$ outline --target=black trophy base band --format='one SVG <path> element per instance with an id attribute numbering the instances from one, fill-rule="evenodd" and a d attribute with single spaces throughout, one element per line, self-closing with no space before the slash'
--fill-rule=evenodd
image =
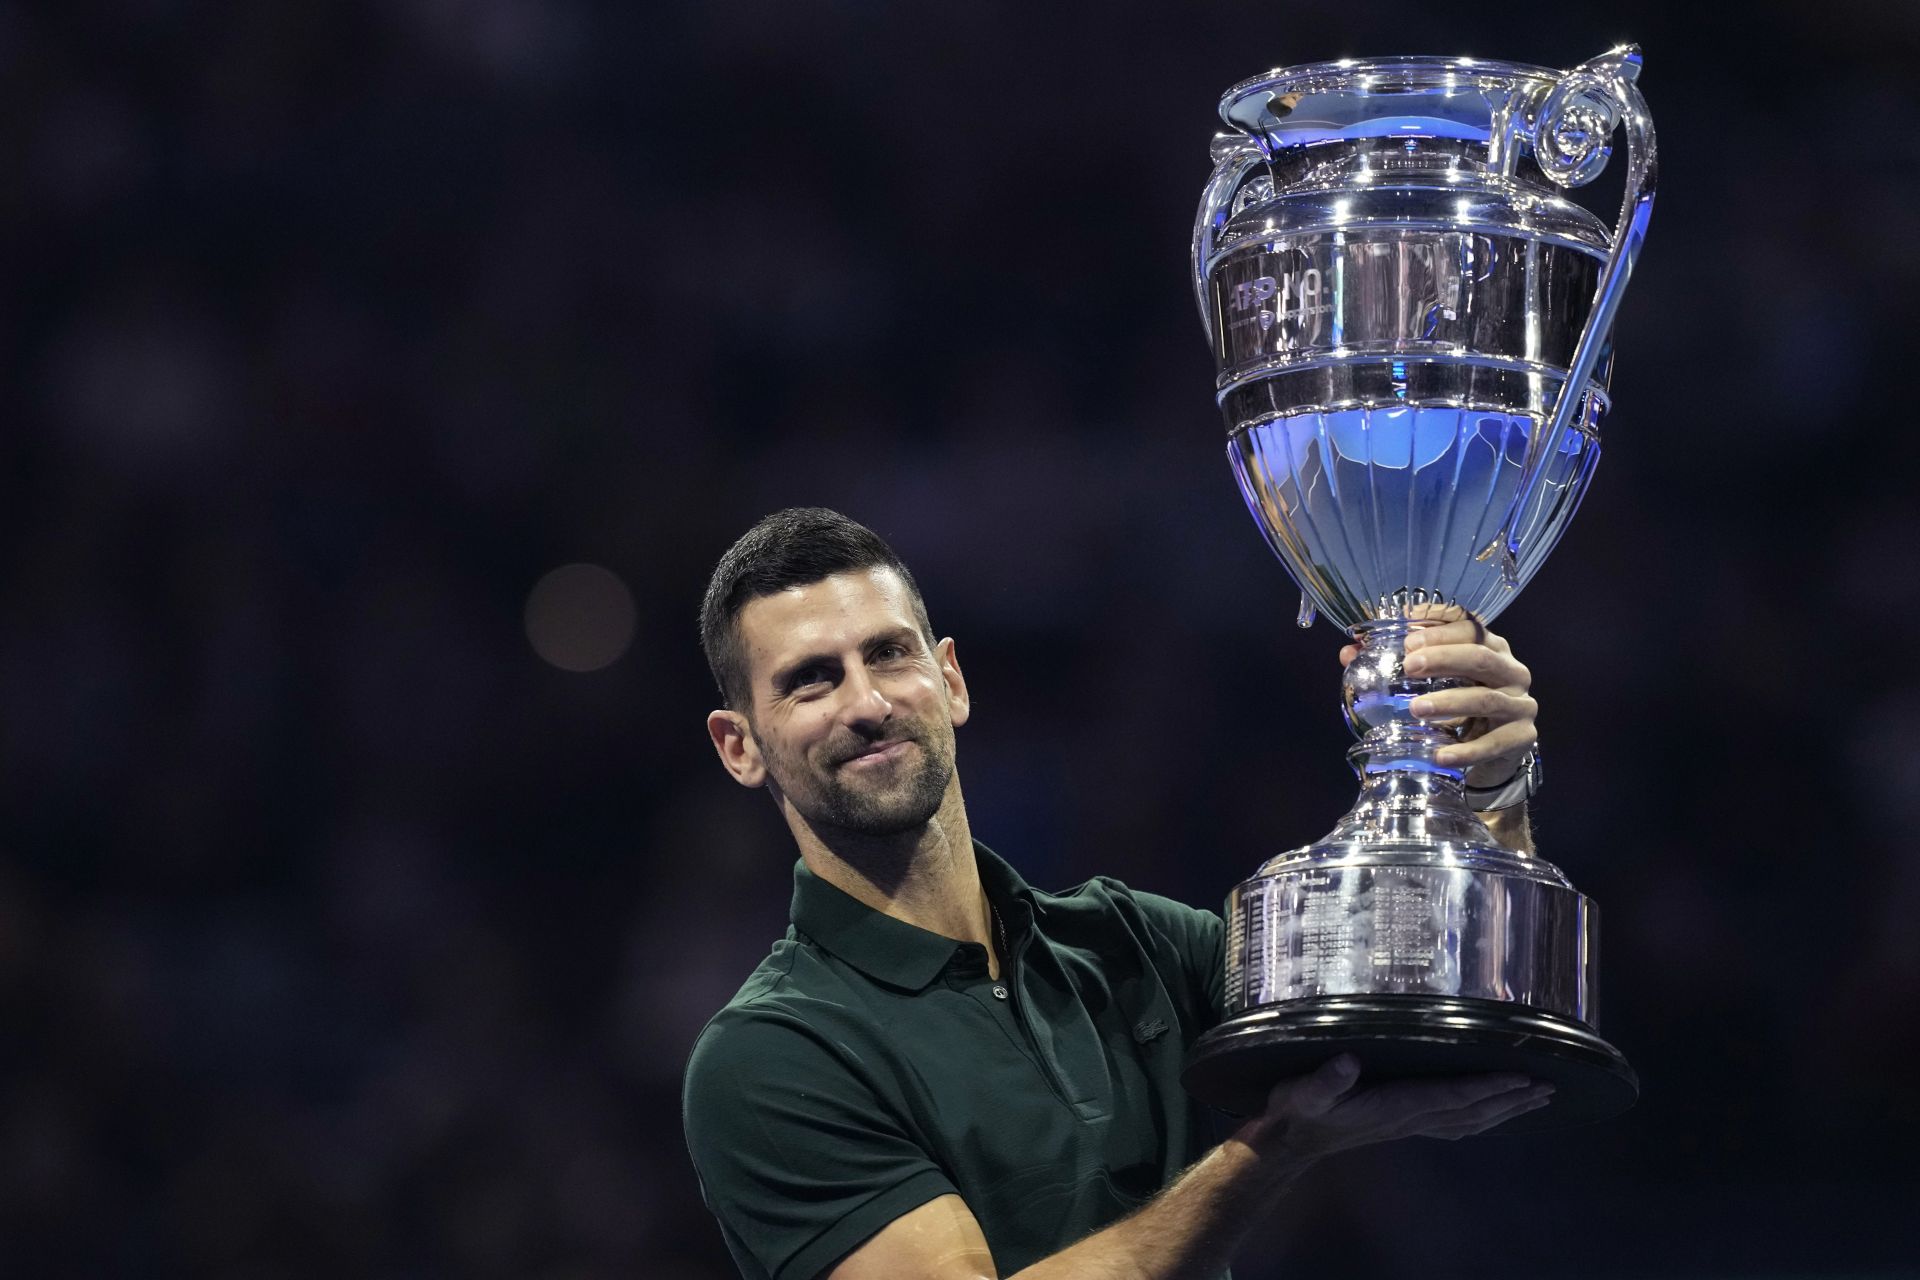
<path id="1" fill-rule="evenodd" d="M 1495 1000 L 1407 995 L 1356 995 L 1301 998 L 1257 1009 L 1224 1022 L 1196 1041 L 1181 1078 L 1188 1092 L 1217 1108 L 1240 1116 L 1264 1111 L 1269 1090 L 1283 1079 L 1309 1073 L 1340 1053 L 1353 1053 L 1361 1064 L 1360 1085 L 1392 1080 L 1488 1073 L 1520 1073 L 1556 1086 L 1551 1104 L 1500 1126 L 1499 1133 L 1547 1130 L 1594 1122 L 1626 1111 L 1639 1096 L 1637 1076 L 1621 1054 L 1584 1024 L 1519 1005 Z"/>

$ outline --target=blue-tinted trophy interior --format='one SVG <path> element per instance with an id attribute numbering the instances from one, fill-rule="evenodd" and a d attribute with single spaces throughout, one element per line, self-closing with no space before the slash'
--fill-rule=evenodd
<path id="1" fill-rule="evenodd" d="M 1412 584 L 1492 620 L 1538 567 L 1565 527 L 1601 450 L 1594 433 L 1566 427 L 1519 519 L 1519 577 L 1513 588 L 1504 581 L 1498 557 L 1478 554 L 1493 544 L 1518 493 L 1527 441 L 1536 424 L 1532 415 L 1424 406 L 1402 406 L 1285 415 L 1249 426 L 1233 435 L 1228 453 L 1243 496 L 1263 531 L 1293 530 L 1300 542 L 1295 560 L 1320 571 L 1303 586 L 1334 619 L 1379 616 L 1371 602 Z M 1357 583 L 1372 587 L 1356 595 L 1349 586 Z"/>

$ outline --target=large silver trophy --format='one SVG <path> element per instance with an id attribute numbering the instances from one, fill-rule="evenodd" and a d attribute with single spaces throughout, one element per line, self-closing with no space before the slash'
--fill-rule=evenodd
<path id="1" fill-rule="evenodd" d="M 1468 805 L 1461 773 L 1435 760 L 1458 730 L 1413 718 L 1408 704 L 1438 684 L 1403 673 L 1404 639 L 1438 618 L 1494 619 L 1539 568 L 1571 519 L 1597 463 L 1611 363 L 1611 324 L 1645 233 L 1654 191 L 1654 129 L 1635 83 L 1642 58 L 1627 46 L 1568 71 L 1462 58 L 1347 60 L 1284 68 L 1230 89 L 1193 240 L 1194 288 L 1216 356 L 1232 466 L 1249 509 L 1302 591 L 1300 625 L 1325 615 L 1361 645 L 1342 682 L 1361 797 L 1325 839 L 1274 857 L 1228 896 L 1227 1019 L 1195 1045 L 1183 1079 L 1193 1093 L 1232 1112 L 1259 1111 L 1273 1083 L 1351 1050 L 1369 1079 L 1514 1069 L 1557 1084 L 1555 1103 L 1511 1127 L 1541 1127 L 1594 1119 L 1630 1107 L 1639 1087 L 1624 1057 L 1595 1032 L 1597 910 L 1554 865 L 1501 847 Z M 1561 193 L 1599 177 L 1618 131 L 1627 147 L 1625 194 L 1615 229 Z"/>

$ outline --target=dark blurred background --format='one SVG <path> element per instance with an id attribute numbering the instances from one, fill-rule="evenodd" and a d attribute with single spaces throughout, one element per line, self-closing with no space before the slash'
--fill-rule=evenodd
<path id="1" fill-rule="evenodd" d="M 692 1037 L 784 929 L 793 848 L 770 806 L 721 774 L 700 725 L 713 701 L 693 618 L 712 561 L 756 517 L 784 504 L 837 505 L 896 542 L 964 659 L 978 706 L 960 752 L 976 832 L 1047 888 L 1103 873 L 1210 907 L 1269 854 L 1319 836 L 1349 801 L 1333 630 L 1295 631 L 1293 590 L 1234 494 L 1185 269 L 1219 92 L 1267 66 L 1350 55 L 1447 52 L 1565 66 L 1637 39 L 1664 163 L 1650 241 L 1623 308 L 1607 461 L 1554 561 L 1497 626 L 1535 671 L 1551 776 L 1535 812 L 1541 849 L 1606 911 L 1605 1028 L 1643 1075 L 1644 1101 L 1621 1121 L 1571 1133 L 1358 1152 L 1330 1163 L 1261 1228 L 1240 1277 L 1920 1275 L 1920 849 L 1919 533 L 1908 378 L 1920 364 L 1920 8 L 1856 0 L 1740 6 L 1447 4 L 618 4 L 567 0 L 0 5 L 7 428 L 0 446 L 0 1270 L 9 1275 L 721 1278 L 732 1274 L 680 1141 L 677 1082 Z"/>

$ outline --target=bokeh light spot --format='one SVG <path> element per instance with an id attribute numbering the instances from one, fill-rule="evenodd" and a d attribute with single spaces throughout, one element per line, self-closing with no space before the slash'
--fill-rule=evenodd
<path id="1" fill-rule="evenodd" d="M 588 672 L 602 669 L 620 658 L 632 642 L 638 618 L 634 596 L 620 577 L 602 566 L 577 562 L 555 568 L 540 578 L 529 593 L 525 610 L 525 630 L 535 652 L 548 663 L 567 671 Z"/>

